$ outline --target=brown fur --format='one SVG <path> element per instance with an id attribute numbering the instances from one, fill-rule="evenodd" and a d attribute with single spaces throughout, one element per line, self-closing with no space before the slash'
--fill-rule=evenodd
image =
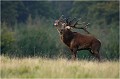
<path id="1" fill-rule="evenodd" d="M 91 52 L 94 56 L 98 58 L 99 61 L 100 59 L 99 51 L 101 46 L 101 45 L 100 41 L 93 36 L 89 35 L 91 34 L 85 35 L 83 35 L 77 32 L 73 32 L 69 29 L 62 29 L 60 32 L 61 40 L 68 46 L 72 53 L 72 57 L 75 61 L 76 57 L 77 51 L 82 50 L 87 50 Z"/>
<path id="2" fill-rule="evenodd" d="M 72 26 L 68 26 L 67 23 L 63 22 L 60 21 L 62 20 L 55 20 L 54 26 L 55 26 L 60 34 L 61 39 L 63 42 L 64 43 L 68 46 L 72 53 L 72 57 L 75 61 L 76 57 L 77 51 L 83 50 L 87 50 L 91 52 L 90 53 L 94 55 L 94 56 L 98 58 L 99 62 L 100 61 L 100 57 L 99 52 L 101 46 L 101 42 L 93 36 L 88 32 L 87 33 L 89 34 L 85 35 L 81 34 L 77 32 L 72 32 L 70 28 Z M 84 31 L 86 32 L 86 28 Z"/>

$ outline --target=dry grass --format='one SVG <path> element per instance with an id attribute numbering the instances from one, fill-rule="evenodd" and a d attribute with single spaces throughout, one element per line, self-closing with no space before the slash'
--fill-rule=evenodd
<path id="1" fill-rule="evenodd" d="M 72 61 L 60 58 L 55 60 L 43 58 L 37 58 L 39 57 L 33 58 L 26 58 L 20 59 L 14 58 L 10 59 L 9 57 L 0 56 L 1 63 L 0 67 L 1 75 L 2 78 L 119 78 L 119 62 L 117 61 L 107 61 L 103 62 L 91 61 L 82 60 Z"/>

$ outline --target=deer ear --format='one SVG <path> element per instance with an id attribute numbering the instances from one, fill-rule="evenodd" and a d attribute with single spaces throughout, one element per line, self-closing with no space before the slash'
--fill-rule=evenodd
<path id="1" fill-rule="evenodd" d="M 64 28 L 70 30 L 72 28 L 69 26 L 67 26 Z"/>

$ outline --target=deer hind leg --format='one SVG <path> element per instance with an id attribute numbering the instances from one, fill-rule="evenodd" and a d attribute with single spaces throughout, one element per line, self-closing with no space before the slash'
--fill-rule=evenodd
<path id="1" fill-rule="evenodd" d="M 101 60 L 99 52 L 100 48 L 101 47 L 95 47 L 95 46 L 94 44 L 91 50 L 89 50 L 100 62 Z"/>
<path id="2" fill-rule="evenodd" d="M 100 61 L 101 59 L 100 58 L 99 51 L 93 50 L 89 50 L 90 53 L 94 56 Z"/>
<path id="3" fill-rule="evenodd" d="M 96 58 L 100 61 L 101 61 L 100 56 L 98 51 L 92 51 L 95 53 L 93 53 Z"/>
<path id="4" fill-rule="evenodd" d="M 72 59 L 75 60 L 76 60 L 77 48 L 73 48 L 72 50 L 71 48 L 72 55 Z"/>

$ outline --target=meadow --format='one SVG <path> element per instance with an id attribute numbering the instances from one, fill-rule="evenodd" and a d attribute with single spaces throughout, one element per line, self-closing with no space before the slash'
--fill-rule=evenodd
<path id="1" fill-rule="evenodd" d="M 1 50 L 0 57 L 0 73 L 1 78 L 119 78 L 119 35 L 119 2 L 117 1 L 1 1 L 1 20 L 0 25 L 1 23 L 0 35 L 1 39 L 0 44 L 0 52 Z M 80 18 L 83 18 L 78 22 L 80 23 L 87 22 L 85 23 L 90 23 L 90 24 L 87 29 L 94 37 L 100 40 L 102 45 L 101 44 L 100 54 L 102 58 L 104 61 L 103 62 L 99 62 L 93 59 L 94 57 L 87 51 L 78 51 L 77 56 L 78 60 L 74 61 L 70 60 L 71 56 L 70 50 L 68 48 L 65 44 L 61 42 L 59 34 L 56 29 L 53 25 L 56 19 L 59 19 L 60 15 L 64 15 L 66 19 L 67 18 L 71 17 L 70 21 L 74 17 L 78 18 L 75 21 Z M 73 32 L 78 32 L 82 34 L 86 34 L 83 30 L 77 29 L 72 29 Z M 77 27 L 81 27 L 85 25 L 81 25 Z"/>
<path id="2" fill-rule="evenodd" d="M 107 60 L 103 62 L 93 61 L 82 60 L 78 60 L 74 61 L 65 59 L 65 58 L 52 59 L 36 57 L 21 58 L 23 59 L 17 58 L 11 58 L 4 56 L 0 56 L 1 65 L 0 66 L 0 70 L 1 78 L 119 78 L 119 62 L 117 61 L 107 61 Z"/>

